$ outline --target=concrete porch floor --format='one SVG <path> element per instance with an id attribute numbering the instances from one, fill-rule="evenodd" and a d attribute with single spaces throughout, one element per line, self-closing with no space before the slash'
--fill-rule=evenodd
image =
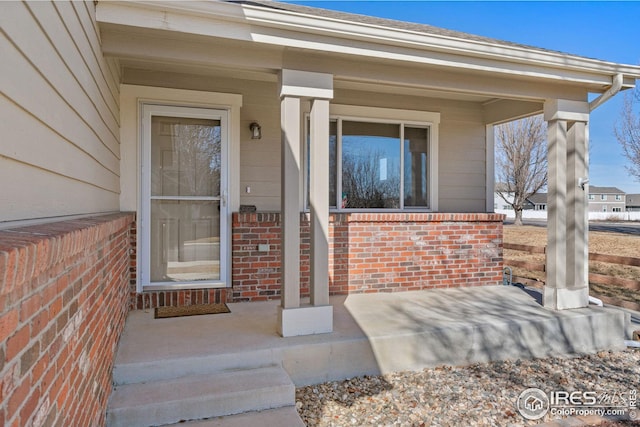
<path id="1" fill-rule="evenodd" d="M 266 366 L 282 366 L 297 386 L 362 375 L 404 370 L 415 370 L 443 364 L 461 365 L 492 360 L 594 352 L 605 349 L 623 349 L 625 314 L 617 309 L 592 306 L 588 308 L 555 312 L 543 308 L 526 292 L 513 286 L 492 286 L 395 293 L 365 294 L 331 297 L 334 310 L 334 332 L 321 335 L 281 338 L 276 331 L 278 301 L 228 304 L 232 313 L 154 320 L 152 310 L 130 312 L 115 361 L 114 382 L 120 384 L 175 378 L 182 376 Z"/>

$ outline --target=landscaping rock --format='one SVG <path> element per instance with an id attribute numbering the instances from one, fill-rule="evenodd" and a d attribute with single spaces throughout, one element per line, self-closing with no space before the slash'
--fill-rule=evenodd
<path id="1" fill-rule="evenodd" d="M 521 392 L 530 387 L 539 388 L 547 393 L 558 390 L 621 393 L 634 389 L 640 392 L 640 350 L 630 349 L 618 352 L 601 352 L 597 354 L 570 358 L 553 358 L 485 363 L 462 367 L 452 367 L 444 366 L 416 372 L 403 372 L 380 376 L 368 376 L 298 388 L 296 392 L 296 407 L 307 426 L 512 426 L 533 425 L 553 420 L 549 413 L 538 421 L 528 421 L 521 416 L 516 407 L 516 402 Z"/>

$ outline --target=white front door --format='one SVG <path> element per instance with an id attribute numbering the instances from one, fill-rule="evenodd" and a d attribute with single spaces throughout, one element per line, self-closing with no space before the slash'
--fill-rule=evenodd
<path id="1" fill-rule="evenodd" d="M 196 288 L 226 286 L 227 282 L 228 233 L 227 226 L 227 160 L 228 122 L 226 110 L 220 110 L 145 104 L 142 109 L 141 235 L 141 283 L 144 289 Z"/>

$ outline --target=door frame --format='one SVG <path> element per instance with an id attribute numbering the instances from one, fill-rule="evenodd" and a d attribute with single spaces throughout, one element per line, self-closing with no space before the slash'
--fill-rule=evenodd
<path id="1" fill-rule="evenodd" d="M 136 212 L 136 229 L 141 230 L 141 180 L 142 124 L 142 104 L 152 104 L 226 110 L 228 114 L 228 200 L 227 221 L 228 241 L 224 243 L 229 255 L 226 267 L 228 274 L 226 283 L 214 287 L 231 287 L 231 237 L 232 213 L 238 211 L 240 204 L 240 113 L 244 97 L 240 94 L 177 89 L 163 87 L 120 84 L 120 91 L 120 182 L 121 186 L 120 199 L 120 211 Z M 132 259 L 135 259 L 135 270 L 132 275 L 135 279 L 135 292 L 143 293 L 142 281 L 140 277 L 142 238 L 141 233 L 135 233 L 135 247 L 132 253 Z M 213 287 L 195 283 L 190 289 Z M 145 286 L 144 291 L 152 290 L 152 288 Z"/>
<path id="2" fill-rule="evenodd" d="M 140 158 L 141 162 L 140 187 L 141 202 L 140 211 L 141 240 L 140 255 L 140 279 L 143 290 L 165 290 L 226 287 L 229 282 L 230 232 L 228 221 L 229 215 L 228 192 L 228 169 L 229 123 L 227 110 L 143 102 L 141 106 L 141 145 Z M 219 262 L 220 278 L 216 280 L 188 281 L 180 282 L 150 282 L 151 228 L 151 215 L 150 211 L 151 193 L 151 120 L 153 116 L 208 119 L 220 121 L 221 133 L 221 161 L 222 165 L 220 179 L 220 237 Z"/>

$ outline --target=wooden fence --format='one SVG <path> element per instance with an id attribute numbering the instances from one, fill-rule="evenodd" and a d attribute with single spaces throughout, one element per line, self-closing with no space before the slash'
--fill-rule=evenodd
<path id="1" fill-rule="evenodd" d="M 590 272 L 589 275 L 589 282 L 595 284 L 606 286 L 621 287 L 636 292 L 640 295 L 640 281 Z M 589 253 L 589 260 L 594 261 L 629 266 L 640 267 L 640 258 L 600 254 L 596 253 Z M 545 262 L 509 259 L 505 257 L 504 262 L 505 266 L 521 268 L 525 270 L 536 272 L 546 272 L 546 266 Z M 508 243 L 503 244 L 504 249 L 526 252 L 532 254 L 542 254 L 546 255 L 546 247 Z M 602 301 L 608 304 L 620 306 L 636 310 L 640 310 L 640 299 L 635 302 L 628 301 L 596 294 Z M 512 280 L 529 286 L 540 287 L 544 286 L 544 281 L 528 277 L 514 276 Z"/>

